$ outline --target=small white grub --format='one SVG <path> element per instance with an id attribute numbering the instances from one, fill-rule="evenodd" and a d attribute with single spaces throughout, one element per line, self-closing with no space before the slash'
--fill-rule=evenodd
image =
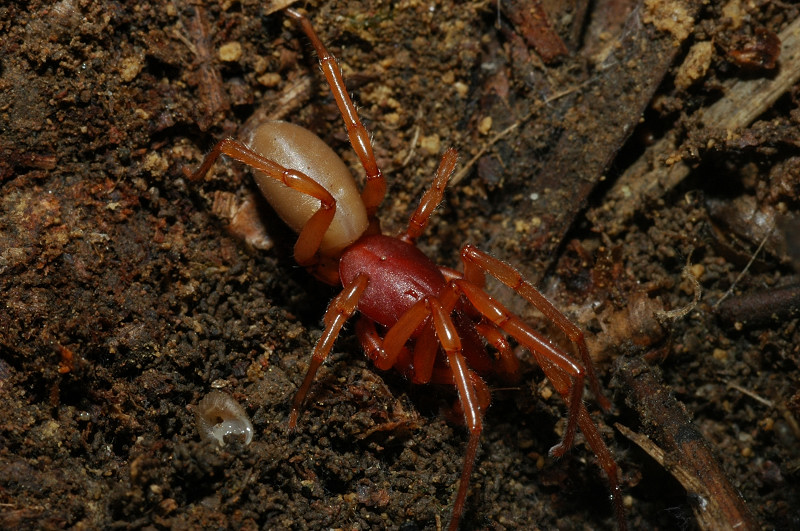
<path id="1" fill-rule="evenodd" d="M 230 437 L 237 438 L 247 445 L 253 440 L 253 427 L 245 411 L 239 403 L 227 394 L 219 391 L 214 390 L 209 393 L 199 402 L 195 412 L 196 416 L 198 432 L 203 440 L 216 440 L 220 446 L 224 446 Z"/>

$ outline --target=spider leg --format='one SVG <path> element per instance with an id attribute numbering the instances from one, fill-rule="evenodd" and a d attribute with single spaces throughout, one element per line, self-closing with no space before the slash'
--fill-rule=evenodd
<path id="1" fill-rule="evenodd" d="M 510 288 L 524 298 L 565 334 L 570 341 L 576 345 L 582 363 L 586 371 L 590 387 L 595 398 L 604 411 L 610 410 L 611 404 L 601 391 L 598 378 L 585 341 L 583 332 L 556 308 L 531 284 L 524 279 L 521 274 L 509 265 L 470 245 L 466 245 L 462 250 L 462 260 L 464 264 L 464 278 L 478 285 L 482 285 L 484 281 L 484 273 L 488 273 Z"/>
<path id="2" fill-rule="evenodd" d="M 427 297 L 414 304 L 388 331 L 382 341 L 373 323 L 362 318 L 357 325 L 357 330 L 362 343 L 370 356 L 379 368 L 397 368 L 406 374 L 413 372 L 413 377 L 423 383 L 429 382 L 455 385 L 466 426 L 470 433 L 464 459 L 460 481 L 449 529 L 456 530 L 464 506 L 482 429 L 483 413 L 490 403 L 490 393 L 485 383 L 474 371 L 470 370 L 463 354 L 457 327 L 449 316 L 460 296 L 454 289 L 447 289 L 440 298 Z M 435 368 L 433 364 L 440 344 L 449 364 L 449 369 Z M 417 339 L 414 353 L 410 354 L 405 344 L 422 325 L 422 330 Z M 423 370 L 427 375 L 417 374 L 418 365 L 430 366 Z M 408 364 L 409 354 L 414 357 L 413 370 Z M 416 349 L 421 347 L 425 354 L 419 355 Z M 434 334 L 427 333 L 432 327 Z"/>
<path id="3" fill-rule="evenodd" d="M 608 481 L 619 531 L 625 531 L 627 527 L 622 492 L 618 477 L 618 466 L 613 456 L 604 441 L 595 423 L 591 418 L 584 405 L 580 404 L 578 415 L 578 423 L 587 443 L 597 458 L 600 466 L 605 473 Z M 560 394 L 565 394 L 570 384 L 569 377 L 548 360 L 544 359 L 545 364 L 541 365 L 543 371 L 547 377 Z"/>
<path id="4" fill-rule="evenodd" d="M 521 344 L 528 348 L 548 376 L 550 372 L 558 373 L 557 382 L 553 383 L 557 390 L 564 398 L 569 408 L 567 428 L 560 443 L 550 449 L 550 455 L 561 457 L 572 445 L 579 418 L 585 375 L 583 369 L 565 354 L 553 346 L 502 305 L 478 287 L 466 280 L 455 280 L 450 283 L 457 288 L 483 316 L 496 326 L 512 336 Z"/>
<path id="5" fill-rule="evenodd" d="M 362 273 L 344 288 L 330 303 L 323 319 L 325 328 L 315 347 L 305 379 L 295 395 L 290 413 L 289 428 L 294 429 L 297 423 L 298 416 L 317 371 L 332 349 L 334 343 L 344 324 L 356 310 L 360 298 L 367 286 L 369 281 L 367 275 Z"/>
<path id="6" fill-rule="evenodd" d="M 302 266 L 312 265 L 315 261 L 315 255 L 336 211 L 336 201 L 327 190 L 302 172 L 284 167 L 260 155 L 236 140 L 229 138 L 217 143 L 206 157 L 196 172 L 192 173 L 185 167 L 183 171 L 186 177 L 193 181 L 201 180 L 220 156 L 224 154 L 282 183 L 286 186 L 319 200 L 320 207 L 305 224 L 297 239 L 294 249 L 295 260 Z"/>
<path id="7" fill-rule="evenodd" d="M 567 428 L 561 442 L 549 450 L 551 455 L 560 456 L 572 445 L 576 426 L 580 426 L 588 445 L 596 456 L 608 479 L 618 525 L 620 530 L 627 529 L 621 490 L 618 478 L 618 467 L 611 453 L 581 400 L 584 376 L 581 367 L 575 364 L 562 352 L 551 345 L 476 285 L 465 279 L 456 279 L 451 282 L 490 322 L 513 337 L 531 351 L 543 371 L 558 393 L 564 397 L 567 402 L 569 409 Z"/>
<path id="8" fill-rule="evenodd" d="M 349 95 L 341 73 L 341 69 L 336 59 L 327 49 L 319 38 L 309 20 L 301 13 L 293 9 L 286 9 L 284 13 L 298 22 L 315 49 L 321 68 L 344 121 L 352 148 L 358 157 L 366 173 L 366 182 L 361 194 L 362 199 L 366 207 L 368 217 L 374 220 L 376 210 L 384 198 L 386 190 L 386 182 L 378 166 L 373 153 L 368 132 L 361 122 L 356 109 Z"/>
<path id="9" fill-rule="evenodd" d="M 474 325 L 479 334 L 485 338 L 487 342 L 493 346 L 498 353 L 498 358 L 494 369 L 501 377 L 512 380 L 517 377 L 519 370 L 519 361 L 513 353 L 507 340 L 499 328 L 486 320 L 482 320 Z"/>
<path id="10" fill-rule="evenodd" d="M 475 321 L 473 325 L 476 330 L 498 353 L 493 371 L 509 381 L 517 379 L 519 363 L 502 331 L 496 326 L 484 318 L 474 309 L 465 304 L 462 309 Z M 464 274 L 454 269 L 440 265 L 439 269 L 449 285 L 452 280 L 462 279 Z M 481 275 L 475 280 L 479 282 L 477 286 L 483 288 L 485 283 L 485 276 Z"/>
<path id="11" fill-rule="evenodd" d="M 458 392 L 459 400 L 464 415 L 466 426 L 470 433 L 465 455 L 457 494 L 449 527 L 451 531 L 457 530 L 467 494 L 469 482 L 474 464 L 481 433 L 483 428 L 482 422 L 486 399 L 488 392 L 481 380 L 483 392 L 478 392 L 473 381 L 473 372 L 469 370 L 467 363 L 462 353 L 462 345 L 455 326 L 448 313 L 440 302 L 434 298 L 427 298 L 427 302 L 438 338 L 447 358 L 453 381 Z"/>
<path id="12" fill-rule="evenodd" d="M 443 155 L 435 177 L 430 187 L 424 194 L 417 208 L 410 218 L 407 229 L 405 234 L 400 236 L 400 239 L 409 243 L 414 243 L 416 239 L 420 236 L 426 227 L 433 212 L 442 200 L 447 183 L 455 167 L 458 157 L 456 149 L 450 148 Z"/>

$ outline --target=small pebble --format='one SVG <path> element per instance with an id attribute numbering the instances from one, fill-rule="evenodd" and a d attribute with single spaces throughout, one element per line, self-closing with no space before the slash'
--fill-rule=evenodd
<path id="1" fill-rule="evenodd" d="M 236 62 L 241 58 L 242 54 L 242 46 L 237 42 L 233 41 L 224 44 L 220 46 L 218 54 L 220 60 L 224 62 Z"/>

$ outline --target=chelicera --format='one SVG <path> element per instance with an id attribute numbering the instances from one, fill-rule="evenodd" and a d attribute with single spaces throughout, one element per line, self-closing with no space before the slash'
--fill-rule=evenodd
<path id="1" fill-rule="evenodd" d="M 315 48 L 324 75 L 343 118 L 351 144 L 367 175 L 360 193 L 345 163 L 318 137 L 302 127 L 283 122 L 266 122 L 255 129 L 245 144 L 231 138 L 219 141 L 196 172 L 184 171 L 191 180 L 201 180 L 222 153 L 252 168 L 259 188 L 280 217 L 299 235 L 294 248 L 295 261 L 323 282 L 344 287 L 326 309 L 323 332 L 314 349 L 309 369 L 292 403 L 289 424 L 293 430 L 317 370 L 329 354 L 345 322 L 358 311 L 356 333 L 367 355 L 380 370 L 396 369 L 415 384 L 441 384 L 455 386 L 469 437 L 449 528 L 456 529 L 462 514 L 482 429 L 483 416 L 490 403 L 490 391 L 483 378 L 489 375 L 513 377 L 520 368 L 506 336 L 528 349 L 568 407 L 568 420 L 562 440 L 549 451 L 552 456 L 562 456 L 571 446 L 578 426 L 608 477 L 619 526 L 625 527 L 616 463 L 582 402 L 585 379 L 601 407 L 607 411 L 611 404 L 602 394 L 581 330 L 573 324 L 511 266 L 468 244 L 461 249 L 463 272 L 438 266 L 414 245 L 442 198 L 449 178 L 456 166 L 457 154 L 452 148 L 444 153 L 430 189 L 425 192 L 404 233 L 396 237 L 382 234 L 376 212 L 386 193 L 386 183 L 374 157 L 368 135 L 347 92 L 338 63 L 318 37 L 307 18 L 292 8 L 284 12 L 299 24 Z M 575 345 L 580 363 L 552 344 L 483 290 L 487 273 L 497 279 L 533 305 Z"/>

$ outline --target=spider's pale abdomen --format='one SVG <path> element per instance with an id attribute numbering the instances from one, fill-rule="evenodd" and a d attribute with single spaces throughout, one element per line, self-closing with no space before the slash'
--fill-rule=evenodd
<path id="1" fill-rule="evenodd" d="M 250 136 L 249 143 L 251 148 L 261 155 L 289 169 L 300 171 L 325 188 L 337 202 L 335 216 L 320 245 L 321 254 L 335 256 L 364 233 L 368 225 L 367 214 L 351 173 L 340 157 L 322 140 L 309 130 L 291 123 L 279 121 L 269 121 L 259 126 Z M 320 201 L 306 194 L 289 188 L 275 179 L 256 171 L 255 178 L 262 193 L 278 214 L 295 232 L 299 233 L 311 217 L 320 207 Z"/>

